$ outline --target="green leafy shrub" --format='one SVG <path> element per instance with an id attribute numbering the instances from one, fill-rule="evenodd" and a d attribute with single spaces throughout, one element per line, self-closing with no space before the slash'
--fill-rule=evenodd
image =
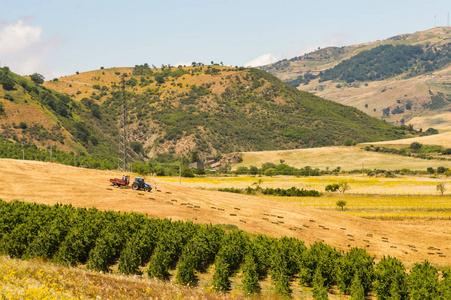
<path id="1" fill-rule="evenodd" d="M 226 235 L 222 241 L 222 244 L 216 256 L 215 263 L 215 272 L 213 276 L 213 285 L 217 291 L 228 291 L 230 286 L 229 276 L 238 269 L 242 261 L 246 249 L 247 249 L 249 242 L 249 236 L 244 231 L 233 230 Z"/>
<path id="2" fill-rule="evenodd" d="M 415 300 L 438 299 L 439 295 L 439 281 L 437 272 L 436 268 L 432 266 L 429 262 L 426 261 L 422 263 L 416 263 L 412 269 L 408 277 L 408 290 L 410 295 L 410 299 Z"/>
<path id="3" fill-rule="evenodd" d="M 243 270 L 243 278 L 242 282 L 243 286 L 243 291 L 245 295 L 249 295 L 254 294 L 259 292 L 261 288 L 258 282 L 259 280 L 258 268 L 256 260 L 253 251 L 249 251 L 246 255 L 244 259 Z"/>
<path id="4" fill-rule="evenodd" d="M 313 290 L 313 295 L 314 299 L 319 300 L 327 300 L 328 298 L 327 285 L 325 284 L 325 280 L 322 276 L 322 273 L 319 268 L 315 271 L 312 282 Z"/>
<path id="5" fill-rule="evenodd" d="M 334 282 L 335 278 L 335 266 L 337 262 L 341 255 L 336 249 L 328 245 L 321 242 L 315 242 L 310 248 L 303 252 L 301 257 L 299 261 L 300 268 L 299 277 L 301 282 L 309 286 L 313 286 L 314 273 L 319 272 L 323 281 L 323 285 L 327 288 Z"/>
<path id="6" fill-rule="evenodd" d="M 204 272 L 209 264 L 213 262 L 216 254 L 219 249 L 220 244 L 224 235 L 224 231 L 217 227 L 209 226 L 207 228 L 199 230 L 198 234 L 191 239 L 184 248 L 177 267 L 177 273 L 176 282 L 185 285 L 193 283 L 195 279 L 195 271 Z"/>
<path id="7" fill-rule="evenodd" d="M 369 291 L 374 278 L 374 270 L 373 266 L 374 262 L 374 257 L 371 257 L 365 250 L 357 248 L 352 248 L 348 253 L 338 259 L 335 272 L 338 286 L 341 291 L 350 295 L 352 282 L 356 275 L 360 281 L 363 288 L 365 295 Z"/>
<path id="8" fill-rule="evenodd" d="M 384 256 L 379 262 L 376 266 L 375 271 L 375 276 L 374 289 L 379 300 L 398 299 L 403 300 L 408 299 L 407 282 L 407 276 L 404 265 L 398 259 L 390 257 L 391 256 L 386 257 Z"/>
<path id="9" fill-rule="evenodd" d="M 289 296 L 291 293 L 290 282 L 290 278 L 299 272 L 300 268 L 299 263 L 301 257 L 306 248 L 303 242 L 293 238 L 283 237 L 277 242 L 272 245 L 271 262 L 272 260 L 271 269 L 271 277 L 275 284 L 275 288 L 278 293 L 283 296 Z"/>
<path id="10" fill-rule="evenodd" d="M 330 192 L 334 192 L 338 190 L 339 190 L 339 184 L 330 184 L 325 187 L 325 191 Z"/>

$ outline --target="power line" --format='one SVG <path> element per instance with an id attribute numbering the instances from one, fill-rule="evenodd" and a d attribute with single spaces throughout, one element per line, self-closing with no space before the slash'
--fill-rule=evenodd
<path id="1" fill-rule="evenodd" d="M 121 106 L 120 129 L 119 136 L 118 163 L 118 169 L 124 172 L 128 170 L 127 166 L 128 144 L 127 132 L 126 128 L 128 115 L 127 114 L 127 107 L 125 89 L 125 79 L 123 74 L 121 77 L 122 105 Z"/>

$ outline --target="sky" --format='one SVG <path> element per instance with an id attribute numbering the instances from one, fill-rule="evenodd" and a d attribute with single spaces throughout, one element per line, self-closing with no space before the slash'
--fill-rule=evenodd
<path id="1" fill-rule="evenodd" d="M 435 26 L 447 26 L 451 0 L 308 0 L 281 0 L 277 1 L 269 0 L 193 0 L 189 1 L 177 0 L 130 0 L 126 1 L 108 0 L 0 0 L 0 67 L 7 66 L 14 72 L 23 75 L 39 73 L 45 76 L 46 80 L 75 73 L 113 67 L 130 67 L 146 63 L 159 67 L 163 64 L 172 66 L 189 65 L 194 61 L 208 64 L 212 62 L 235 66 L 257 66 L 305 54 L 319 47 L 342 46 L 385 39 L 398 34 L 410 33 L 429 29 Z"/>

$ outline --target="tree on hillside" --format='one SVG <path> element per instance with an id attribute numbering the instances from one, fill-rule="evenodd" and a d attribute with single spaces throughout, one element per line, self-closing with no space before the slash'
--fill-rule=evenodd
<path id="1" fill-rule="evenodd" d="M 192 163 L 197 162 L 201 161 L 200 160 L 200 159 L 199 155 L 198 150 L 193 150 L 190 155 L 190 160 Z"/>
<path id="2" fill-rule="evenodd" d="M 422 144 L 417 142 L 414 142 L 409 145 L 411 146 L 409 146 L 412 151 L 412 152 L 416 153 L 419 152 L 422 146 Z"/>
<path id="3" fill-rule="evenodd" d="M 3 70 L 4 71 L 0 73 L 0 83 L 3 87 L 4 90 L 9 91 L 16 89 L 14 87 L 15 83 L 13 79 L 9 76 L 10 72 L 9 68 L 8 67 L 4 67 Z"/>
<path id="4" fill-rule="evenodd" d="M 448 168 L 442 166 L 438 166 L 440 167 L 437 167 L 437 172 L 438 174 L 442 174 L 446 172 L 448 169 Z"/>
<path id="5" fill-rule="evenodd" d="M 351 288 L 350 292 L 351 296 L 351 300 L 365 300 L 365 292 L 359 277 L 357 273 L 355 273 L 354 277 L 351 284 Z"/>
<path id="6" fill-rule="evenodd" d="M 43 84 L 44 82 L 45 77 L 42 75 L 38 73 L 33 73 L 35 74 L 30 75 L 30 79 L 34 82 L 38 84 Z"/>
<path id="7" fill-rule="evenodd" d="M 194 173 L 192 169 L 186 168 L 184 168 L 181 173 L 182 178 L 183 177 L 187 177 L 191 178 L 194 177 Z"/>
<path id="8" fill-rule="evenodd" d="M 143 146 L 140 142 L 136 141 L 134 141 L 130 143 L 130 146 L 135 153 L 140 154 L 141 154 L 143 150 Z"/>

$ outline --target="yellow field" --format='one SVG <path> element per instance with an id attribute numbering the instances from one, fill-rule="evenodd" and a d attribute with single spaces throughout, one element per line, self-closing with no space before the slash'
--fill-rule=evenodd
<path id="1" fill-rule="evenodd" d="M 261 288 L 260 294 L 244 297 L 241 287 L 242 273 L 235 274 L 231 278 L 233 290 L 227 294 L 214 292 L 210 285 L 213 274 L 213 267 L 206 274 L 198 274 L 200 288 L 196 287 L 183 286 L 173 283 L 177 270 L 170 270 L 172 279 L 168 281 L 162 281 L 150 278 L 146 275 L 140 276 L 127 276 L 115 274 L 103 274 L 86 270 L 79 267 L 75 268 L 66 268 L 62 266 L 38 260 L 26 261 L 0 256 L 0 299 L 17 300 L 56 299 L 60 300 L 79 299 L 181 299 L 205 300 L 210 299 L 239 299 L 262 300 L 266 299 L 277 300 L 287 299 L 275 293 L 273 283 L 270 276 L 260 282 Z M 293 291 L 291 299 L 313 299 L 311 288 L 303 286 L 295 281 L 291 286 Z M 342 300 L 350 297 L 333 292 L 328 295 L 330 300 Z"/>
<path id="2" fill-rule="evenodd" d="M 391 195 L 422 196 L 429 195 L 438 196 L 436 185 L 441 182 L 445 183 L 445 187 L 448 187 L 444 195 L 451 195 L 451 178 L 443 176 L 435 178 L 431 176 L 403 176 L 399 175 L 394 178 L 378 178 L 359 175 L 344 175 L 340 176 L 313 176 L 309 177 L 279 176 L 270 177 L 264 176 L 199 177 L 191 178 L 181 178 L 182 186 L 188 187 L 209 189 L 226 188 L 245 188 L 250 186 L 255 188 L 258 185 L 263 188 L 290 188 L 294 186 L 298 188 L 313 189 L 323 192 L 326 186 L 334 183 L 347 182 L 351 188 L 344 195 L 352 194 L 357 195 Z M 159 181 L 178 184 L 180 180 L 178 177 L 158 177 Z"/>
<path id="3" fill-rule="evenodd" d="M 165 282 L 148 278 L 144 279 L 139 276 L 125 276 L 105 274 L 87 271 L 80 268 L 67 268 L 37 260 L 29 261 L 18 260 L 0 256 L 0 298 L 12 300 L 57 299 L 63 300 L 70 299 L 239 299 L 244 298 L 233 295 L 222 295 L 204 290 L 175 285 L 171 282 Z"/>
<path id="4" fill-rule="evenodd" d="M 321 197 L 293 197 L 259 196 L 271 200 L 295 204 L 304 207 L 331 210 L 339 210 L 336 205 L 337 200 L 344 200 L 348 203 L 343 213 L 368 218 L 378 218 L 401 219 L 412 218 L 441 219 L 451 219 L 451 179 L 446 177 L 432 178 L 425 176 L 399 176 L 395 178 L 376 178 L 353 175 L 345 176 L 332 176 L 304 177 L 298 178 L 290 176 L 260 177 L 245 176 L 235 177 L 216 177 L 182 178 L 182 186 L 205 189 L 231 188 L 231 187 L 243 189 L 249 186 L 254 188 L 258 185 L 263 188 L 282 188 L 287 189 L 293 187 L 317 190 L 326 194 Z M 325 188 L 329 184 L 347 182 L 350 188 L 344 193 L 337 192 L 333 193 L 325 193 Z M 447 189 L 443 196 L 438 193 L 436 187 L 438 182 L 444 182 Z M 162 177 L 158 180 L 170 183 L 179 183 L 180 178 L 168 178 Z"/>

